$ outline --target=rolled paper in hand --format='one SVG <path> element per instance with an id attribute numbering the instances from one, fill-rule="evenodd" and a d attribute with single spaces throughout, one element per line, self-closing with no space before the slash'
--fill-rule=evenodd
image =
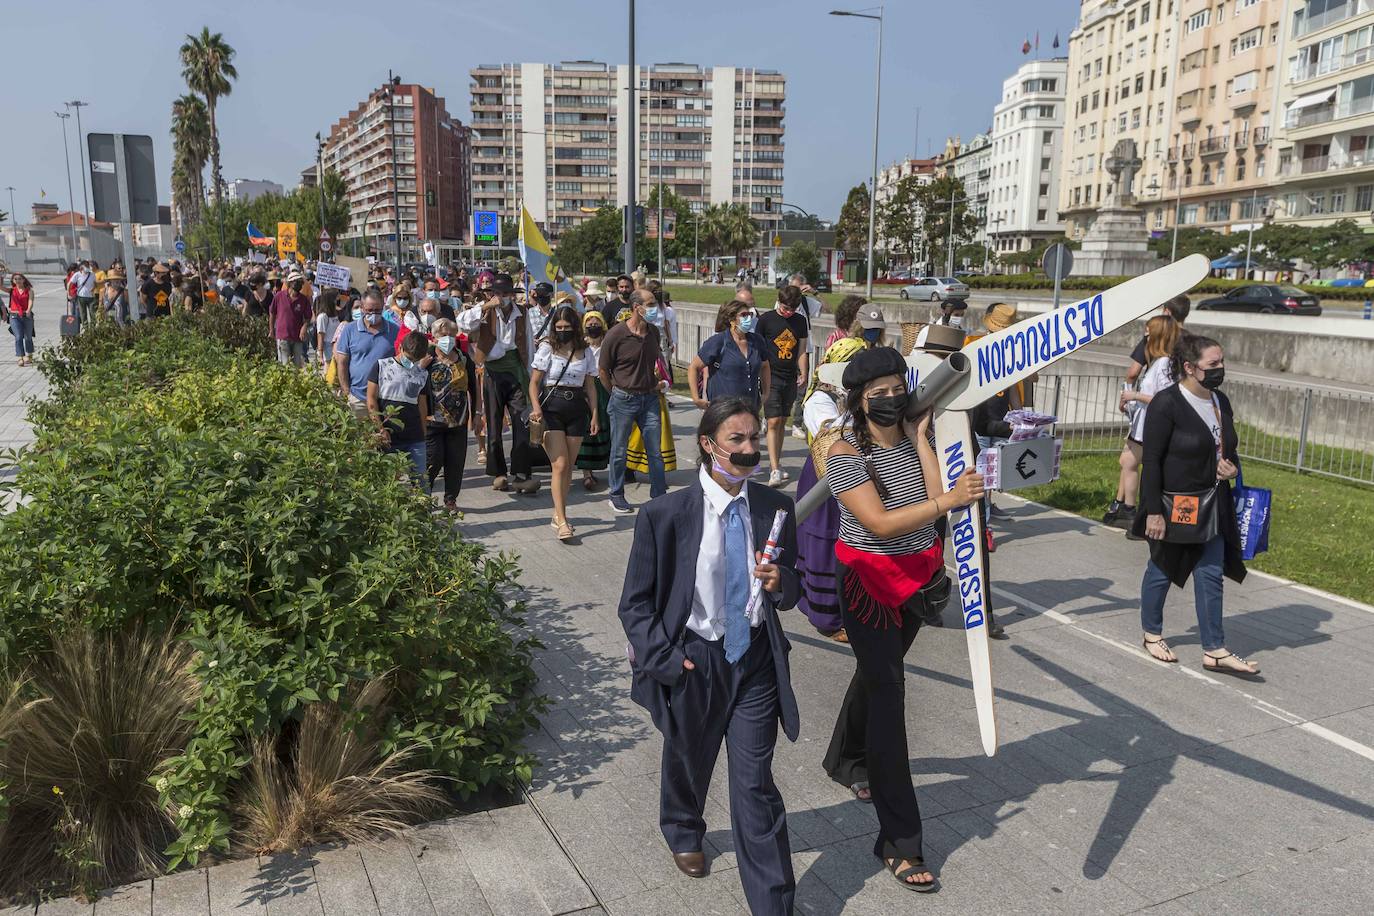
<path id="1" fill-rule="evenodd" d="M 771 563 L 776 560 L 781 551 L 780 541 L 788 514 L 786 510 L 779 509 L 776 513 L 767 541 L 762 551 L 763 557 L 761 563 Z M 757 607 L 762 595 L 762 580 L 753 578 L 749 601 L 745 612 L 751 619 Z"/>

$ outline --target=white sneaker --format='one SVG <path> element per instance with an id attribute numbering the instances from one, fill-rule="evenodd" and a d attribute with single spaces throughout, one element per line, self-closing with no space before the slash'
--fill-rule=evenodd
<path id="1" fill-rule="evenodd" d="M 798 426 L 794 426 L 791 431 L 791 437 L 805 441 L 807 438 L 807 431 L 802 427 Z"/>
<path id="2" fill-rule="evenodd" d="M 770 472 L 768 480 L 768 486 L 776 488 L 784 485 L 789 478 L 786 472 L 780 469 L 775 469 Z"/>

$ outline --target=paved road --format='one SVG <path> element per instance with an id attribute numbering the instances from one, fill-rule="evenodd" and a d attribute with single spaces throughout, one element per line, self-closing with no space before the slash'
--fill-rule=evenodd
<path id="1" fill-rule="evenodd" d="M 907 661 L 907 714 L 914 776 L 926 823 L 928 858 L 945 882 L 940 894 L 918 902 L 895 884 L 869 852 L 877 825 L 872 811 L 825 777 L 819 765 L 853 662 L 849 649 L 819 637 L 796 613 L 785 615 L 802 723 L 800 741 L 779 744 L 775 772 L 788 807 L 800 913 L 940 912 L 1213 914 L 1217 911 L 1363 913 L 1374 907 L 1368 872 L 1374 840 L 1374 610 L 1256 574 L 1226 591 L 1228 643 L 1264 667 L 1263 679 L 1249 684 L 1203 673 L 1189 596 L 1173 593 L 1165 626 L 1184 663 L 1169 667 L 1148 660 L 1138 646 L 1137 606 L 1143 549 L 1114 530 L 1003 496 L 998 501 L 1011 511 L 992 562 L 998 606 L 1012 639 L 992 645 L 1002 747 L 992 760 L 981 754 L 961 632 L 935 629 L 921 633 Z M 614 612 L 634 519 L 611 517 L 602 500 L 580 495 L 569 511 L 581 543 L 560 545 L 548 530 L 548 492 L 530 498 L 492 492 L 474 469 L 460 498 L 467 535 L 520 557 L 529 609 L 527 626 L 545 643 L 536 660 L 541 688 L 553 701 L 532 741 L 543 762 L 531 788 L 532 805 L 435 824 L 380 847 L 316 850 L 274 862 L 249 860 L 120 889 L 95 905 L 94 912 L 241 913 L 508 913 L 737 914 L 745 909 L 730 838 L 723 758 L 707 812 L 711 876 L 688 880 L 674 868 L 655 825 L 660 738 L 629 697 L 624 637 Z M 680 405 L 672 410 L 680 456 L 688 456 L 696 410 Z M 91 912 L 61 900 L 41 913 Z M 642 484 L 629 490 L 632 503 L 648 497 Z M 674 486 L 690 482 L 688 468 L 671 476 Z"/>

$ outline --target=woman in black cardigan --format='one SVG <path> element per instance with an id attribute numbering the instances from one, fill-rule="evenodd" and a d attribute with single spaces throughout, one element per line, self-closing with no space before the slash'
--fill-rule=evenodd
<path id="1" fill-rule="evenodd" d="M 1222 622 L 1222 575 L 1242 582 L 1246 573 L 1241 557 L 1239 534 L 1229 482 L 1238 476 L 1238 442 L 1229 398 L 1217 390 L 1224 380 L 1224 360 L 1221 345 L 1206 337 L 1184 334 L 1174 349 L 1172 361 L 1176 384 L 1157 393 L 1148 406 L 1144 426 L 1141 497 L 1133 529 L 1149 540 L 1151 557 L 1143 576 L 1141 612 L 1144 648 L 1159 662 L 1177 662 L 1177 658 L 1162 637 L 1163 609 L 1170 583 L 1182 587 L 1193 577 L 1204 670 L 1244 676 L 1258 674 L 1258 667 L 1226 650 Z M 1205 544 L 1172 543 L 1165 540 L 1164 492 L 1195 492 L 1218 487 L 1215 502 L 1219 533 Z"/>

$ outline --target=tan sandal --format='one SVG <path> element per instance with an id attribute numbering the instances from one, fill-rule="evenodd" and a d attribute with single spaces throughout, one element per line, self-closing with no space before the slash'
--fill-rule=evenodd
<path id="1" fill-rule="evenodd" d="M 560 523 L 554 523 L 554 527 L 556 531 L 558 539 L 565 543 L 571 541 L 574 536 L 575 531 L 572 525 L 566 521 Z"/>

